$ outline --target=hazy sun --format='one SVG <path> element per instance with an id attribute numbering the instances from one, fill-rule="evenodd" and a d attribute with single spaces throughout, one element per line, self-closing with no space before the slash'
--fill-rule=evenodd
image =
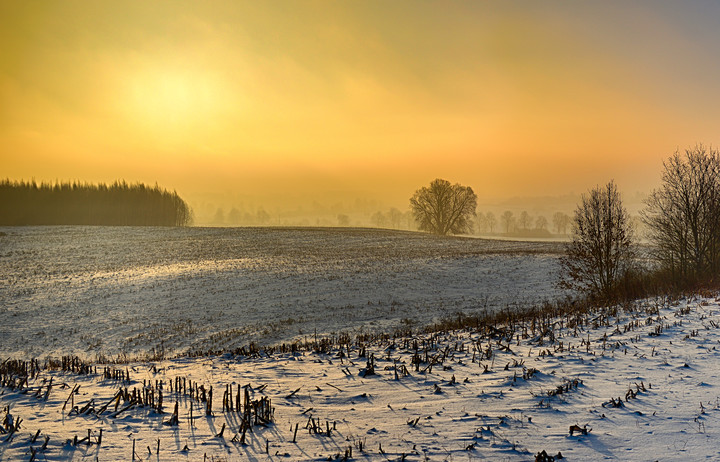
<path id="1" fill-rule="evenodd" d="M 204 130 L 216 119 L 222 116 L 225 106 L 224 99 L 227 95 L 220 81 L 204 71 L 167 69 L 148 69 L 130 76 L 127 81 L 124 100 L 120 102 L 125 115 L 134 125 L 164 137 L 169 141 L 187 138 Z"/>

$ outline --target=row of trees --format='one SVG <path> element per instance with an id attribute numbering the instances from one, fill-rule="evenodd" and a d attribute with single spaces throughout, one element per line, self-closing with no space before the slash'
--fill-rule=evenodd
<path id="1" fill-rule="evenodd" d="M 665 162 L 661 184 L 646 201 L 646 209 L 641 213 L 652 247 L 652 251 L 658 266 L 655 275 L 668 280 L 674 285 L 710 281 L 716 278 L 720 269 L 720 152 L 699 145 L 682 153 L 677 152 Z M 614 182 L 594 189 L 583 197 L 575 212 L 572 239 L 561 262 L 561 285 L 581 290 L 591 296 L 611 299 L 618 285 L 629 277 L 643 275 L 643 269 L 636 267 L 636 249 L 631 222 Z"/>
<path id="2" fill-rule="evenodd" d="M 472 217 L 475 216 L 480 230 L 494 232 L 498 224 L 498 220 L 492 212 L 476 214 L 477 197 L 471 188 L 457 184 L 451 184 L 448 180 L 436 179 L 428 187 L 424 187 L 416 191 L 410 201 L 411 210 L 419 229 L 440 235 L 468 233 L 472 232 L 473 222 Z M 506 234 L 520 230 L 547 230 L 549 222 L 543 215 L 536 218 L 523 211 L 517 219 L 511 211 L 505 211 L 499 218 L 500 225 Z M 553 223 L 558 233 L 565 234 L 571 221 L 569 216 L 561 212 L 556 212 L 553 217 Z"/>
<path id="3" fill-rule="evenodd" d="M 668 280 L 672 285 L 714 280 L 720 271 L 720 151 L 698 145 L 681 153 L 677 152 L 665 162 L 661 186 L 651 194 L 641 215 L 657 266 L 654 276 Z M 572 220 L 559 214 L 553 217 L 557 230 L 572 224 L 572 236 L 561 262 L 560 286 L 578 290 L 590 296 L 611 299 L 622 281 L 647 276 L 646 268 L 637 267 L 634 223 L 624 206 L 615 184 L 611 181 L 607 185 L 599 186 L 583 195 Z M 419 189 L 410 201 L 413 214 L 420 229 L 441 235 L 471 232 L 471 218 L 475 213 L 476 196 L 471 188 L 436 179 L 427 187 Z M 512 212 L 505 212 L 499 219 L 506 232 L 510 230 L 513 217 Z M 531 225 L 529 214 L 523 212 L 517 222 L 520 227 L 527 228 Z M 497 224 L 493 214 L 485 214 L 484 219 L 490 228 Z M 539 224 L 535 226 L 548 226 L 546 221 Z"/>
<path id="4" fill-rule="evenodd" d="M 248 226 L 337 226 L 342 227 L 370 225 L 379 228 L 402 229 L 415 229 L 415 223 L 410 210 L 403 212 L 393 206 L 385 211 L 377 210 L 368 216 L 364 214 L 359 218 L 357 213 L 351 215 L 342 211 L 335 213 L 326 212 L 318 215 L 311 211 L 306 213 L 300 212 L 276 212 L 272 215 L 262 206 L 253 211 L 241 210 L 233 206 L 227 214 L 222 207 L 216 208 L 214 214 L 207 214 L 201 218 L 213 225 Z"/>
<path id="5" fill-rule="evenodd" d="M 219 225 L 259 225 L 264 226 L 270 224 L 272 216 L 262 207 L 258 208 L 254 214 L 246 211 L 242 212 L 235 207 L 232 207 L 226 216 L 222 208 L 217 208 L 212 220 L 212 224 Z"/>
<path id="6" fill-rule="evenodd" d="M 547 231 L 549 224 L 548 219 L 542 215 L 535 217 L 531 216 L 527 211 L 522 211 L 518 218 L 512 211 L 507 210 L 500 215 L 499 223 L 498 219 L 493 212 L 482 213 L 482 212 L 477 213 L 476 220 L 479 232 L 488 232 L 493 233 L 499 229 L 507 234 L 518 231 L 536 230 Z M 557 234 L 567 234 L 571 220 L 570 216 L 562 212 L 556 212 L 552 218 L 553 228 Z"/>
<path id="7" fill-rule="evenodd" d="M 157 186 L 150 187 L 140 183 L 130 185 L 125 182 L 116 182 L 110 185 L 103 184 L 71 183 L 43 183 L 3 180 L 0 184 L 0 225 L 122 225 L 145 226 L 189 226 L 192 222 L 192 213 L 187 203 L 174 192 L 170 192 Z"/>
<path id="8" fill-rule="evenodd" d="M 373 226 L 381 228 L 389 228 L 398 229 L 408 227 L 409 222 L 407 214 L 392 206 L 387 212 L 378 211 L 372 214 L 370 218 L 370 221 Z"/>

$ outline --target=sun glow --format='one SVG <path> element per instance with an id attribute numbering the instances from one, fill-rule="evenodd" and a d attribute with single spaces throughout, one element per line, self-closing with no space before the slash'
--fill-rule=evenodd
<path id="1" fill-rule="evenodd" d="M 614 178 L 621 190 L 648 191 L 657 184 L 663 159 L 675 149 L 701 142 L 717 145 L 719 117 L 713 103 L 720 100 L 720 64 L 716 61 L 718 34 L 712 20 L 720 11 L 713 3 L 688 9 L 671 3 L 584 2 L 571 8 L 529 1 L 509 4 L 386 2 L 191 2 L 127 0 L 120 9 L 112 2 L 0 2 L 0 40 L 13 46 L 0 47 L 0 161 L 4 176 L 14 179 L 108 181 L 122 178 L 160 184 L 177 190 L 191 201 L 213 196 L 213 205 L 235 206 L 228 197 L 251 197 L 259 203 L 330 202 L 368 197 L 404 208 L 413 191 L 437 177 L 471 186 L 486 199 L 499 200 L 519 196 L 552 196 L 581 191 Z"/>
<path id="2" fill-rule="evenodd" d="M 178 70 L 160 67 L 153 69 L 138 71 L 128 78 L 119 102 L 124 118 L 139 129 L 167 142 L 178 141 L 186 141 L 206 134 L 224 120 L 230 110 L 238 111 L 237 105 L 231 108 L 228 103 L 229 93 L 220 80 L 209 72 L 190 70 Z"/>

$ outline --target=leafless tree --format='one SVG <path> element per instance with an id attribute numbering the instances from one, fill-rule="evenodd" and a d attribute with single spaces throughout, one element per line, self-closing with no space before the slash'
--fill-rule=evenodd
<path id="1" fill-rule="evenodd" d="M 472 224 L 471 217 L 475 214 L 477 198 L 472 189 L 458 184 L 453 185 L 446 180 L 436 179 L 430 183 L 429 187 L 424 187 L 416 191 L 410 202 L 411 207 L 415 220 L 418 224 L 419 229 L 440 235 L 468 233 L 472 231 Z"/>
<path id="2" fill-rule="evenodd" d="M 485 217 L 487 224 L 490 233 L 493 233 L 495 228 L 497 224 L 497 220 L 495 216 L 492 212 L 487 212 L 485 216 Z"/>
<path id="3" fill-rule="evenodd" d="M 476 216 L 477 230 L 478 234 L 486 233 L 488 230 L 488 223 L 487 216 L 483 213 L 482 212 L 478 212 Z"/>
<path id="4" fill-rule="evenodd" d="M 558 234 L 567 234 L 567 227 L 569 226 L 571 219 L 568 215 L 562 212 L 556 212 L 553 216 L 553 224 Z"/>
<path id="5" fill-rule="evenodd" d="M 398 209 L 393 207 L 388 212 L 388 220 L 391 227 L 396 229 L 400 228 L 402 220 L 402 213 Z"/>
<path id="6" fill-rule="evenodd" d="M 501 223 L 505 230 L 505 233 L 509 233 L 514 230 L 515 224 L 515 218 L 512 212 L 507 210 L 501 215 L 500 219 Z"/>
<path id="7" fill-rule="evenodd" d="M 663 267 L 671 272 L 673 276 L 687 278 L 707 277 L 716 274 L 720 268 L 720 155 L 718 150 L 699 145 L 687 150 L 683 156 L 678 151 L 665 162 L 661 187 L 653 192 L 646 201 L 647 208 L 643 213 L 643 220 L 647 227 L 648 236 L 655 245 L 656 255 Z"/>
<path id="8" fill-rule="evenodd" d="M 578 290 L 592 296 L 609 299 L 617 282 L 631 266 L 634 254 L 632 230 L 628 214 L 622 203 L 620 195 L 613 181 L 602 187 L 597 187 L 582 197 L 581 202 L 575 210 L 571 243 L 566 244 L 566 253 L 560 260 L 560 286 Z"/>
<path id="9" fill-rule="evenodd" d="M 538 216 L 535 222 L 535 228 L 539 230 L 543 230 L 547 229 L 548 224 L 548 220 L 545 216 L 539 215 L 541 216 Z"/>
<path id="10" fill-rule="evenodd" d="M 227 223 L 236 225 L 240 223 L 241 219 L 241 214 L 239 210 L 235 207 L 232 207 L 230 211 L 227 216 Z"/>
<path id="11" fill-rule="evenodd" d="M 404 226 L 406 229 L 411 230 L 417 229 L 417 225 L 412 210 L 408 210 L 403 213 L 402 223 L 403 221 Z"/>
<path id="12" fill-rule="evenodd" d="M 346 227 L 350 226 L 350 218 L 348 215 L 344 214 L 338 214 L 337 216 L 338 226 L 341 227 Z"/>
<path id="13" fill-rule="evenodd" d="M 218 208 L 215 213 L 213 220 L 214 225 L 215 224 L 224 224 L 225 221 L 224 212 L 222 208 Z"/>
<path id="14" fill-rule="evenodd" d="M 533 219 L 528 213 L 527 211 L 522 211 L 518 220 L 518 224 L 521 229 L 526 230 L 531 228 L 532 227 Z"/>
<path id="15" fill-rule="evenodd" d="M 257 222 L 261 225 L 265 225 L 269 222 L 271 218 L 268 212 L 266 212 L 263 207 L 259 208 L 256 214 Z"/>
<path id="16" fill-rule="evenodd" d="M 387 219 L 384 213 L 380 211 L 377 211 L 369 218 L 374 227 L 382 228 L 386 227 L 387 223 Z"/>

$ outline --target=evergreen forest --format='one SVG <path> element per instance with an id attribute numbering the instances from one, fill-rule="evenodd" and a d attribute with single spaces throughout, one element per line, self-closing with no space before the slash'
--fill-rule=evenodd
<path id="1" fill-rule="evenodd" d="M 120 226 L 188 226 L 192 224 L 192 212 L 186 202 L 175 192 L 170 192 L 157 186 L 151 187 L 141 183 L 129 184 L 124 181 L 117 181 L 112 184 L 92 184 L 76 182 L 37 183 L 33 181 L 20 181 L 2 180 L 0 184 L 0 226 L 46 225 L 97 225 Z"/>

